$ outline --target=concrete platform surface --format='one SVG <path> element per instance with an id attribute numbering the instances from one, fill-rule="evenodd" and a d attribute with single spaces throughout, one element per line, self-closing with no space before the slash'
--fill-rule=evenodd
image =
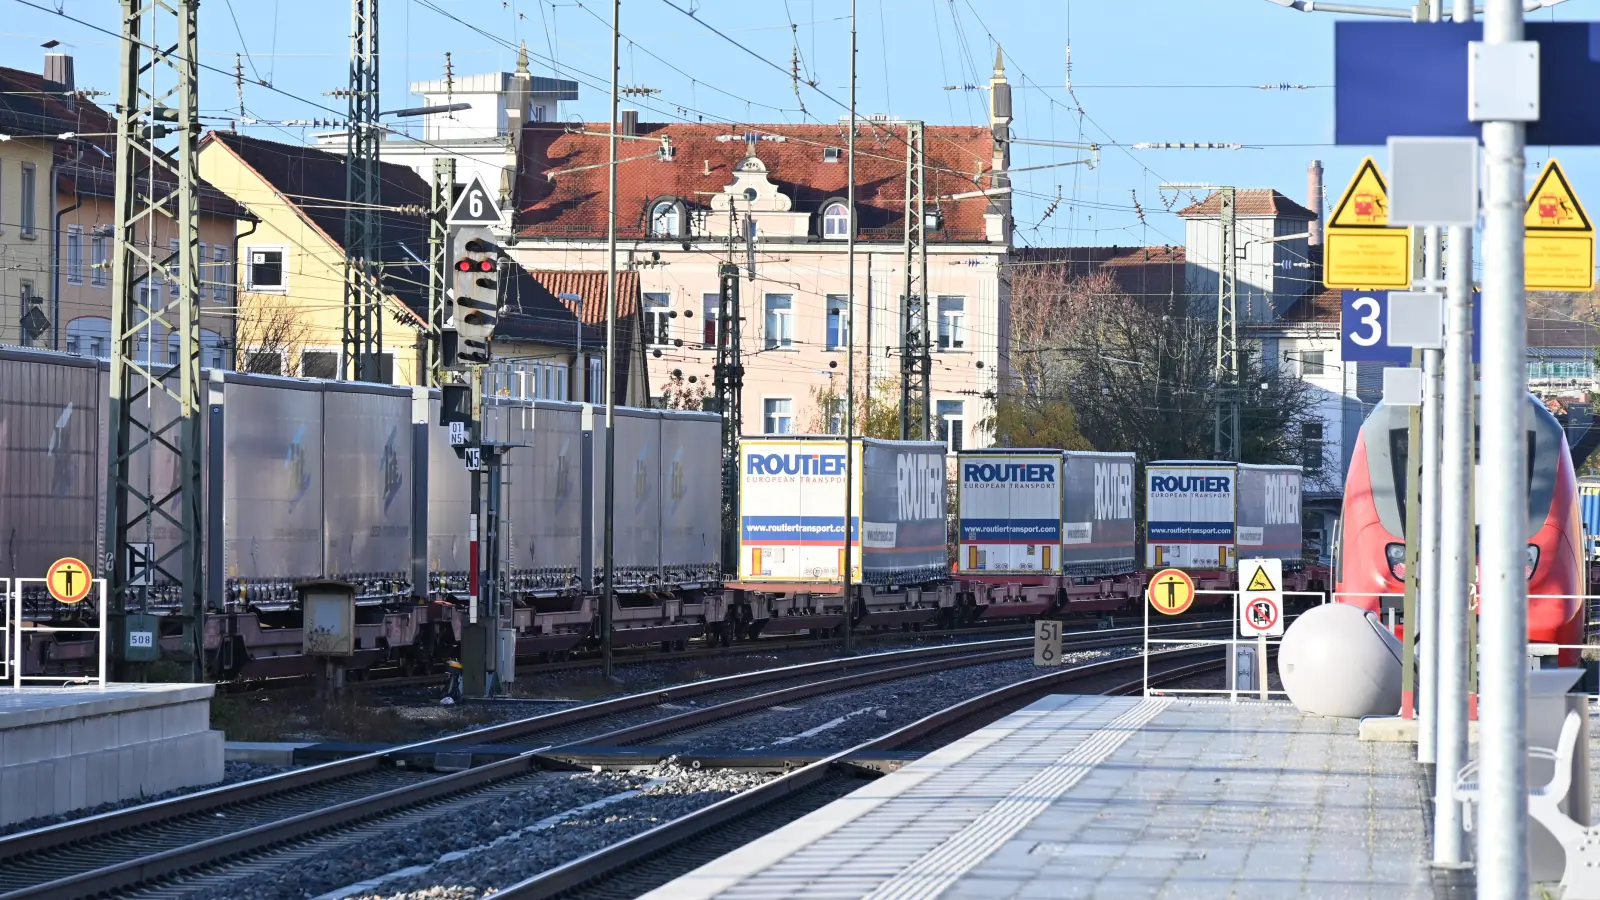
<path id="1" fill-rule="evenodd" d="M 986 900 L 1009 898 L 1384 898 L 1432 898 L 1417 768 L 1409 745 L 1358 742 L 1355 721 L 1304 717 L 1287 704 L 1052 695 L 646 895 L 651 900 L 702 898 L 836 898 Z"/>
<path id="2" fill-rule="evenodd" d="M 209 702 L 215 686 L 207 684 L 118 684 L 105 687 L 48 687 L 0 688 L 0 824 L 8 824 L 220 780 L 223 776 L 223 734 L 209 727 Z"/>

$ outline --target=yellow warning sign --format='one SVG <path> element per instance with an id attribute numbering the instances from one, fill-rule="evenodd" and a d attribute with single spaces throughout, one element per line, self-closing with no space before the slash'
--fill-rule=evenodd
<path id="1" fill-rule="evenodd" d="M 88 568 L 82 561 L 75 558 L 62 558 L 52 564 L 48 571 L 46 579 L 48 591 L 56 601 L 69 604 L 77 603 L 86 597 L 92 586 L 92 577 Z"/>
<path id="2" fill-rule="evenodd" d="M 1324 247 L 1324 285 L 1331 288 L 1375 290 L 1382 289 L 1407 289 L 1411 287 L 1412 250 L 1411 229 L 1389 226 L 1389 207 L 1387 187 L 1373 159 L 1369 157 L 1364 159 L 1326 224 Z"/>
<path id="3" fill-rule="evenodd" d="M 1168 568 L 1160 571 L 1152 578 L 1148 590 L 1151 606 L 1161 613 L 1167 615 L 1178 615 L 1184 612 L 1192 605 L 1195 595 L 1195 588 L 1192 579 L 1183 571 L 1173 568 Z"/>
<path id="4" fill-rule="evenodd" d="M 1274 592 L 1279 589 L 1273 584 L 1270 576 L 1265 567 L 1257 567 L 1246 588 L 1247 592 Z"/>
<path id="5" fill-rule="evenodd" d="M 1557 161 L 1551 158 L 1545 166 L 1528 197 L 1525 215 L 1525 287 L 1530 290 L 1587 291 L 1592 288 L 1594 279 L 1594 227 Z"/>

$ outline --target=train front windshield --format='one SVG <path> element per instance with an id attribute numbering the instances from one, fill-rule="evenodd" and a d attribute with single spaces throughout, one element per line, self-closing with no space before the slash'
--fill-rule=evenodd
<path id="1" fill-rule="evenodd" d="M 1406 528 L 1406 515 L 1408 495 L 1407 486 L 1409 439 L 1408 429 L 1398 428 L 1389 431 L 1389 456 L 1402 529 Z M 1527 460 L 1526 467 L 1527 489 L 1531 496 L 1532 490 L 1536 448 L 1536 433 L 1531 430 L 1527 433 Z M 1477 455 L 1478 449 L 1477 432 L 1475 429 L 1474 454 L 1474 465 L 1478 463 Z"/>

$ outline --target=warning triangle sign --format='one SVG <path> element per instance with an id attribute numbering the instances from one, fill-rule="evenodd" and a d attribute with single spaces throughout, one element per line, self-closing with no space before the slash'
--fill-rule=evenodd
<path id="1" fill-rule="evenodd" d="M 447 225 L 496 225 L 501 223 L 501 212 L 497 202 L 485 185 L 480 175 L 475 174 L 466 189 L 456 198 L 447 218 Z"/>
<path id="2" fill-rule="evenodd" d="M 1347 187 L 1327 224 L 1328 228 L 1388 228 L 1389 202 L 1386 184 L 1373 159 L 1367 156 L 1363 161 L 1356 175 Z"/>
<path id="3" fill-rule="evenodd" d="M 1524 221 L 1526 231 L 1540 231 L 1593 232 L 1594 228 L 1559 164 L 1554 158 L 1547 163 L 1528 198 Z"/>
<path id="4" fill-rule="evenodd" d="M 1246 589 L 1248 591 L 1257 591 L 1272 592 L 1278 589 L 1273 585 L 1270 577 L 1264 567 L 1257 567 Z"/>

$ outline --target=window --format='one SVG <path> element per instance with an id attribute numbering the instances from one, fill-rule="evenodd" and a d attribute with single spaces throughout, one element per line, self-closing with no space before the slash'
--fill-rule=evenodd
<path id="1" fill-rule="evenodd" d="M 254 292 L 273 293 L 286 293 L 287 281 L 284 265 L 285 251 L 282 246 L 256 246 L 248 248 L 246 252 L 249 263 L 246 274 L 245 290 Z"/>
<path id="2" fill-rule="evenodd" d="M 703 295 L 702 326 L 702 345 L 704 349 L 713 349 L 717 346 L 718 334 L 718 325 L 720 318 L 721 297 L 719 293 L 708 293 Z"/>
<path id="3" fill-rule="evenodd" d="M 306 378 L 313 378 L 333 380 L 338 379 L 339 369 L 340 350 L 303 350 L 300 356 L 300 376 Z"/>
<path id="4" fill-rule="evenodd" d="M 600 358 L 596 357 L 589 360 L 587 380 L 587 402 L 594 404 L 600 404 L 604 402 L 604 361 Z"/>
<path id="5" fill-rule="evenodd" d="M 963 449 L 965 432 L 964 402 L 959 400 L 938 400 L 936 406 L 938 439 L 945 444 L 949 451 L 957 452 Z"/>
<path id="6" fill-rule="evenodd" d="M 284 367 L 282 354 L 275 350 L 252 350 L 245 353 L 242 361 L 241 370 L 249 373 L 271 375 L 282 375 Z"/>
<path id="7" fill-rule="evenodd" d="M 647 344 L 651 346 L 666 346 L 671 344 L 671 335 L 670 322 L 671 318 L 670 295 L 666 293 L 645 293 L 644 298 L 644 319 Z"/>
<path id="8" fill-rule="evenodd" d="M 1303 448 L 1303 466 L 1307 475 L 1317 475 L 1321 473 L 1324 461 L 1323 434 L 1323 425 L 1319 423 L 1307 423 L 1302 426 Z"/>
<path id="9" fill-rule="evenodd" d="M 21 235 L 26 238 L 34 236 L 36 231 L 37 197 L 36 183 L 37 170 L 33 164 L 24 163 L 21 171 L 20 192 L 21 196 L 20 227 Z"/>
<path id="10" fill-rule="evenodd" d="M 98 287 L 106 287 L 109 283 L 110 268 L 109 251 L 109 235 L 96 233 L 91 236 L 91 267 L 90 280 L 92 285 Z"/>
<path id="11" fill-rule="evenodd" d="M 1301 362 L 1301 377 L 1322 376 L 1325 371 L 1325 351 L 1304 351 L 1300 354 Z"/>
<path id="12" fill-rule="evenodd" d="M 83 229 L 81 225 L 68 225 L 66 237 L 66 278 L 68 283 L 81 285 L 83 281 Z"/>
<path id="13" fill-rule="evenodd" d="M 823 215 L 823 238 L 828 239 L 844 240 L 849 236 L 850 224 L 850 216 L 844 203 L 835 202 L 826 206 Z"/>
<path id="14" fill-rule="evenodd" d="M 846 411 L 846 398 L 831 398 L 826 401 L 828 405 L 827 412 L 827 426 L 829 434 L 843 434 Z"/>
<path id="15" fill-rule="evenodd" d="M 769 294 L 765 298 L 765 348 L 770 349 L 788 349 L 793 347 L 793 311 L 791 295 Z"/>
<path id="16" fill-rule="evenodd" d="M 826 348 L 830 350 L 838 350 L 846 348 L 849 344 L 848 326 L 849 300 L 848 295 L 827 295 Z"/>
<path id="17" fill-rule="evenodd" d="M 223 305 L 229 301 L 229 293 L 233 280 L 233 273 L 229 263 L 229 251 L 227 247 L 222 245 L 216 245 L 212 248 L 214 261 L 213 266 L 212 286 L 213 302 Z"/>
<path id="18" fill-rule="evenodd" d="M 826 163 L 837 163 L 841 157 L 841 150 L 837 147 L 825 147 L 823 161 Z"/>
<path id="19" fill-rule="evenodd" d="M 764 434 L 793 434 L 793 426 L 792 399 L 784 398 L 769 398 L 763 400 L 764 410 Z"/>
<path id="20" fill-rule="evenodd" d="M 958 350 L 965 348 L 966 338 L 964 298 L 958 297 L 940 296 L 938 300 L 938 347 L 941 351 Z"/>
<path id="21" fill-rule="evenodd" d="M 166 263 L 165 270 L 167 277 L 169 296 L 175 299 L 179 296 L 182 276 L 179 260 L 179 240 L 175 238 L 169 240 L 170 257 Z"/>
<path id="22" fill-rule="evenodd" d="M 652 210 L 650 220 L 650 235 L 657 237 L 676 237 L 680 235 L 681 212 L 676 201 L 664 200 L 655 204 Z"/>
<path id="23" fill-rule="evenodd" d="M 104 358 L 108 355 L 110 326 L 110 318 L 95 316 L 85 316 L 72 319 L 65 327 L 67 353 Z"/>

